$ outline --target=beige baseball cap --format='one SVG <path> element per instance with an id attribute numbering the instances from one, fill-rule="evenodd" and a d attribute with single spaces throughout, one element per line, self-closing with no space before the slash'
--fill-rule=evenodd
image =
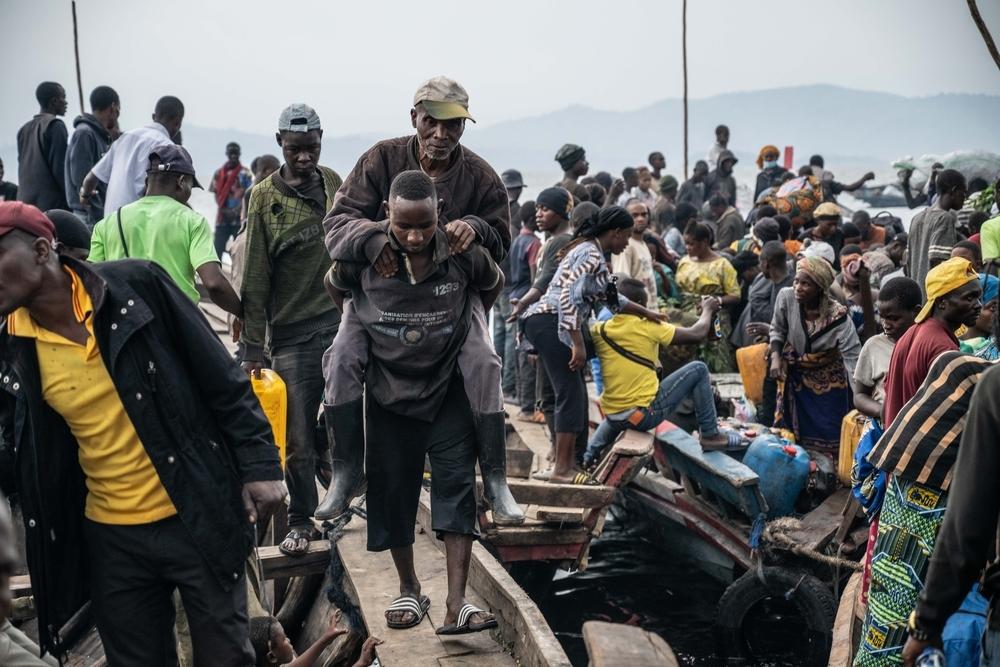
<path id="1" fill-rule="evenodd" d="M 468 111 L 469 97 L 465 89 L 457 82 L 444 76 L 437 76 L 426 81 L 417 89 L 413 101 L 414 106 L 421 103 L 429 114 L 437 120 L 448 120 L 458 118 L 467 118 L 475 122 Z"/>

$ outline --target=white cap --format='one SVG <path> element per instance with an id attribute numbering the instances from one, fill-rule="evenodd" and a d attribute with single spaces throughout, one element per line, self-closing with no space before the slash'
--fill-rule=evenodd
<path id="1" fill-rule="evenodd" d="M 819 257 L 825 259 L 832 265 L 834 265 L 836 254 L 833 246 L 826 242 L 820 241 L 814 241 L 800 253 L 806 257 Z"/>

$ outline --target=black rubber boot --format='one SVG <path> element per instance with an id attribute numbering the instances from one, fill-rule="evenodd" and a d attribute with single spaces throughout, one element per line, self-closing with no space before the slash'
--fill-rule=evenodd
<path id="1" fill-rule="evenodd" d="M 492 511 L 494 523 L 500 526 L 512 526 L 521 525 L 525 519 L 524 512 L 515 501 L 507 483 L 506 472 L 506 432 L 503 412 L 485 414 L 474 414 L 478 458 L 484 484 L 484 495 Z"/>
<path id="2" fill-rule="evenodd" d="M 365 451 L 364 434 L 363 398 L 336 406 L 324 405 L 324 413 L 328 438 L 330 442 L 332 469 L 333 475 L 325 496 L 318 506 L 314 515 L 318 520 L 329 520 L 337 518 L 347 510 L 353 498 L 363 492 L 365 484 L 364 469 L 364 455 Z"/>

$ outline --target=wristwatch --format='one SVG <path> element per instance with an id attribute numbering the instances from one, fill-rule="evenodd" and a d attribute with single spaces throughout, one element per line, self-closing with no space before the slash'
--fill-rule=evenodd
<path id="1" fill-rule="evenodd" d="M 926 632 L 920 629 L 917 624 L 916 614 L 916 610 L 913 610 L 909 616 L 908 621 L 908 629 L 910 637 L 918 641 L 925 642 L 930 642 L 930 635 Z"/>

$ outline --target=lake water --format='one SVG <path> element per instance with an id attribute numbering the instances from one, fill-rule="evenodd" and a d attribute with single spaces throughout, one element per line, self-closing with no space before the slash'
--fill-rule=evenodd
<path id="1" fill-rule="evenodd" d="M 726 587 L 689 563 L 679 562 L 652 544 L 642 521 L 616 519 L 610 511 L 603 535 L 592 543 L 587 570 L 576 573 L 559 572 L 547 596 L 539 602 L 539 607 L 574 665 L 588 665 L 581 630 L 584 621 L 597 620 L 635 625 L 658 634 L 669 643 L 681 664 L 700 667 L 717 667 L 724 664 L 714 653 L 715 638 L 713 632 L 715 605 Z"/>

